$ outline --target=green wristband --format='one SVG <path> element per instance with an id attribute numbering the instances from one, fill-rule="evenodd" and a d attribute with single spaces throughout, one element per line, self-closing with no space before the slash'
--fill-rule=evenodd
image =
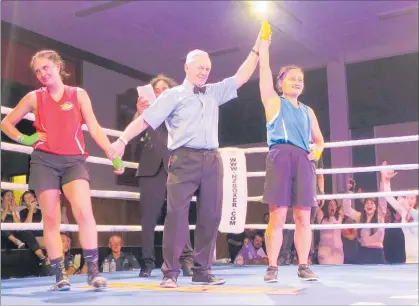
<path id="1" fill-rule="evenodd" d="M 113 164 L 113 166 L 115 170 L 124 169 L 124 164 L 120 157 L 115 158 L 112 162 Z"/>
<path id="2" fill-rule="evenodd" d="M 29 136 L 24 134 L 20 134 L 19 138 L 21 143 L 25 145 L 30 146 L 37 142 L 39 139 L 39 133 L 35 133 Z"/>

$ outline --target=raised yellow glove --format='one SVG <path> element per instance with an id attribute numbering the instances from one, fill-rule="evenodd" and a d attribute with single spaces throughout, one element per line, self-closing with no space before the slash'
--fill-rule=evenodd
<path id="1" fill-rule="evenodd" d="M 271 28 L 269 22 L 266 20 L 262 22 L 262 27 L 261 40 L 269 40 L 269 39 L 271 32 Z"/>

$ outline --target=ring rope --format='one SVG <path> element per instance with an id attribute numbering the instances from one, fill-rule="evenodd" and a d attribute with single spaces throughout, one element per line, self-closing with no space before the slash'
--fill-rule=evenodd
<path id="1" fill-rule="evenodd" d="M 3 150 L 10 151 L 27 154 L 31 154 L 34 148 L 27 146 L 10 143 L 5 142 L 1 142 L 1 149 Z M 97 157 L 91 156 L 87 157 L 87 162 L 97 164 L 101 164 L 106 165 L 113 166 L 112 161 L 106 158 Z M 130 168 L 137 169 L 138 167 L 138 163 L 124 161 L 124 165 L 126 168 Z"/>
<path id="2" fill-rule="evenodd" d="M 374 228 L 416 228 L 419 226 L 419 222 L 414 222 L 410 223 L 365 223 L 343 224 L 312 224 L 311 226 L 313 230 L 340 229 L 351 229 Z M 142 226 L 134 225 L 97 225 L 96 228 L 98 232 L 135 232 L 142 231 Z M 17 231 L 26 230 L 43 230 L 43 223 L 1 223 L 1 230 Z M 60 230 L 63 232 L 76 232 L 79 230 L 78 225 L 74 224 L 60 224 Z M 249 224 L 245 225 L 245 229 L 256 229 L 263 230 L 267 228 L 267 224 Z M 284 224 L 283 229 L 295 230 L 295 224 Z M 155 231 L 164 231 L 164 226 L 160 225 L 155 227 Z M 189 230 L 194 230 L 196 225 L 189 225 Z"/>
<path id="3" fill-rule="evenodd" d="M 334 148 L 355 146 L 366 145 L 382 144 L 391 143 L 410 142 L 419 141 L 419 135 L 412 135 L 408 136 L 388 137 L 379 138 L 365 139 L 358 140 L 342 141 L 325 143 L 325 148 Z M 261 153 L 268 152 L 270 148 L 264 147 L 258 148 L 250 148 L 242 149 L 246 153 Z M 107 135 L 117 137 L 121 136 L 123 132 L 115 130 L 103 128 L 103 130 Z M 10 113 L 14 109 L 1 106 L 1 113 L 6 114 Z M 35 119 L 34 115 L 31 113 L 24 116 L 23 118 L 32 121 L 36 120 Z M 83 130 L 88 131 L 87 126 L 83 124 Z"/>
<path id="4" fill-rule="evenodd" d="M 91 196 L 97 198 L 109 198 L 114 199 L 135 200 L 139 200 L 140 198 L 140 193 L 124 191 L 120 191 L 100 190 L 91 190 Z M 6 182 L 1 182 L 1 189 L 4 190 L 19 190 L 24 191 L 28 190 L 28 185 L 26 184 L 22 184 Z"/>
<path id="5" fill-rule="evenodd" d="M 330 142 L 324 144 L 324 148 L 337 148 L 344 147 L 359 146 L 368 145 L 387 144 L 394 143 L 411 142 L 415 142 L 419 141 L 419 135 L 413 135 L 409 136 L 387 137 L 377 138 L 357 140 Z M 245 153 L 249 154 L 254 153 L 265 153 L 269 151 L 269 147 L 257 147 L 255 148 L 249 148 L 243 149 Z"/>
<path id="6" fill-rule="evenodd" d="M 365 198 L 386 197 L 390 196 L 395 197 L 400 196 L 419 195 L 419 190 L 406 190 L 404 191 L 394 191 L 380 192 L 358 193 L 344 193 L 336 194 L 320 195 L 322 194 L 317 195 L 317 200 L 346 199 L 361 199 Z M 140 193 L 123 191 L 91 190 L 91 197 L 107 198 L 120 199 L 132 200 L 136 200 L 140 199 Z M 1 182 L 1 189 L 8 190 L 28 190 L 28 184 L 21 184 L 5 182 Z M 262 195 L 257 197 L 247 197 L 248 201 L 262 202 Z M 196 197 L 193 197 L 192 201 L 196 201 Z"/>
<path id="7" fill-rule="evenodd" d="M 414 135 L 410 136 L 392 137 L 344 141 L 325 143 L 325 148 L 333 148 L 366 145 L 419 141 L 419 135 Z M 419 169 L 418 164 L 408 164 L 404 165 L 393 165 L 351 168 L 323 169 L 316 170 L 316 174 L 356 173 L 363 172 L 397 170 L 414 170 Z M 338 199 L 343 199 L 348 198 L 352 199 L 374 197 L 417 195 L 419 194 L 419 190 L 409 190 L 407 191 L 375 192 L 371 193 L 338 194 L 324 195 L 317 195 L 317 200 Z M 312 229 L 334 229 L 357 228 L 387 228 L 418 227 L 418 222 L 413 223 L 390 223 L 348 224 L 319 224 L 312 225 Z M 139 200 L 140 193 L 120 191 L 111 191 L 91 190 L 91 197 Z M 0 226 L 2 230 L 39 230 L 43 228 L 42 223 L 4 223 Z M 142 226 L 125 226 L 97 225 L 98 231 L 142 231 Z M 29 154 L 34 150 L 31 147 L 1 142 L 1 149 L 17 152 Z M 24 184 L 20 184 L 1 182 L 1 189 L 20 190 L 28 190 L 28 185 Z M 112 165 L 111 161 L 105 158 L 95 157 L 91 156 L 86 160 L 91 163 L 108 165 Z M 254 148 L 240 149 L 247 153 L 266 153 L 270 149 L 266 147 Z M 117 137 L 122 136 L 122 132 L 110 129 L 102 128 L 106 135 Z M 61 231 L 78 231 L 78 225 L 73 225 L 61 224 Z M 248 224 L 245 228 L 266 229 L 267 224 Z M 265 172 L 248 172 L 248 177 L 260 177 L 265 176 Z M 124 162 L 127 168 L 137 168 L 139 163 L 128 162 Z M 9 114 L 13 109 L 1 106 L 1 114 Z M 35 120 L 35 116 L 31 113 L 24 116 L 23 118 L 31 121 Z M 262 201 L 262 196 L 257 197 L 248 197 L 248 201 Z M 285 224 L 283 229 L 295 229 L 295 224 Z M 155 231 L 162 231 L 164 226 L 157 226 Z M 83 124 L 82 129 L 88 131 L 87 126 Z M 193 224 L 189 229 L 196 229 Z"/>
<path id="8" fill-rule="evenodd" d="M 419 164 L 400 164 L 398 165 L 383 165 L 377 166 L 357 167 L 347 168 L 325 169 L 316 169 L 316 174 L 329 174 L 352 173 L 375 172 L 398 170 L 419 170 Z M 246 177 L 264 177 L 267 172 L 248 172 Z"/>
<path id="9" fill-rule="evenodd" d="M 356 167 L 347 168 L 325 169 L 316 169 L 316 174 L 328 174 L 351 173 L 374 172 L 396 170 L 419 170 L 419 164 L 401 164 L 399 165 L 382 165 L 378 166 Z M 33 149 L 32 147 L 21 145 L 3 142 L 1 142 L 1 149 L 4 150 L 28 154 L 32 153 Z M 112 166 L 112 162 L 106 158 L 96 157 L 90 156 L 87 158 L 87 162 Z M 246 177 L 264 177 L 266 172 L 248 172 Z M 139 164 L 135 162 L 130 162 L 124 161 L 125 168 L 137 169 Z"/>
<path id="10" fill-rule="evenodd" d="M 349 199 L 360 199 L 371 198 L 388 197 L 390 196 L 395 197 L 400 196 L 419 195 L 419 190 L 405 190 L 403 191 L 399 191 L 379 192 L 357 193 L 350 193 L 328 194 L 318 194 L 316 198 L 318 200 L 328 200 Z M 261 202 L 263 197 L 261 196 L 254 197 L 248 197 L 248 201 Z"/>

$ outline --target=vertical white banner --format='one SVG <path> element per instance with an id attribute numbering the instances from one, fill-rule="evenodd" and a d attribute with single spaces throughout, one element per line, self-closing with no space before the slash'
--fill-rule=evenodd
<path id="1" fill-rule="evenodd" d="M 240 233 L 244 231 L 246 221 L 248 192 L 247 187 L 247 176 L 246 157 L 243 150 L 236 148 L 224 148 L 219 150 L 222 159 L 223 167 L 223 193 L 222 214 L 219 231 L 225 233 Z"/>

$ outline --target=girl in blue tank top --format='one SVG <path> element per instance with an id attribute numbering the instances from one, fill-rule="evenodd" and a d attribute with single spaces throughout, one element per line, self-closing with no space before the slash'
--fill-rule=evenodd
<path id="1" fill-rule="evenodd" d="M 312 272 L 308 265 L 308 258 L 311 245 L 312 232 L 310 225 L 310 214 L 313 207 L 317 206 L 315 160 L 319 159 L 324 147 L 324 140 L 316 117 L 312 109 L 299 101 L 298 99 L 304 88 L 304 74 L 301 68 L 297 66 L 286 66 L 280 70 L 275 85 L 269 65 L 269 49 L 270 39 L 261 39 L 259 52 L 260 58 L 260 87 L 262 102 L 265 109 L 267 124 L 267 139 L 270 150 L 266 159 L 266 175 L 263 202 L 269 205 L 270 216 L 268 225 L 265 235 L 269 265 L 264 278 L 265 282 L 276 282 L 278 277 L 278 267 L 277 262 L 282 243 L 282 229 L 286 219 L 288 207 L 293 207 L 293 214 L 296 227 L 295 234 L 295 243 L 299 260 L 299 266 L 297 274 L 302 280 L 317 280 L 317 276 Z M 276 86 L 281 95 L 274 90 Z M 312 141 L 313 147 L 309 146 Z"/>
<path id="2" fill-rule="evenodd" d="M 293 103 L 288 100 L 282 95 L 279 102 L 279 109 L 270 122 L 266 123 L 267 131 L 267 137 L 269 148 L 277 144 L 290 144 L 298 147 L 310 153 L 311 123 L 308 107 L 300 101 L 298 107 L 294 106 Z"/>

